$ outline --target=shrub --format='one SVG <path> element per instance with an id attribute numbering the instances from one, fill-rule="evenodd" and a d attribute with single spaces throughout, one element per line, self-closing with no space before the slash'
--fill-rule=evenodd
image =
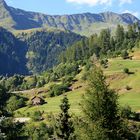
<path id="1" fill-rule="evenodd" d="M 64 76 L 69 76 L 67 75 L 71 76 L 72 74 L 72 76 L 77 74 L 79 72 L 79 68 L 78 64 L 74 63 L 68 63 L 64 64 L 60 64 L 56 67 L 54 67 L 53 72 L 54 73 L 57 75 L 57 78 L 62 78 Z"/>
<path id="2" fill-rule="evenodd" d="M 25 104 L 25 102 L 23 98 L 20 98 L 16 96 L 11 96 L 7 102 L 7 110 L 10 112 L 12 112 L 24 106 Z"/>
<path id="3" fill-rule="evenodd" d="M 127 106 L 121 109 L 121 115 L 123 118 L 127 118 L 128 119 L 132 116 L 133 112 L 131 111 L 131 107 Z"/>
<path id="4" fill-rule="evenodd" d="M 64 85 L 60 84 L 62 85 L 54 85 L 50 88 L 50 92 L 49 93 L 50 97 L 58 96 L 64 93 L 65 92 L 69 91 L 68 86 L 69 85 Z"/>
<path id="5" fill-rule="evenodd" d="M 127 51 L 125 50 L 126 51 L 122 51 L 121 56 L 123 59 L 127 59 L 129 55 Z"/>
<path id="6" fill-rule="evenodd" d="M 127 68 L 125 68 L 123 69 L 124 73 L 129 74 L 129 69 Z"/>
<path id="7" fill-rule="evenodd" d="M 35 111 L 32 115 L 31 117 L 33 120 L 34 121 L 40 121 L 42 118 L 42 113 L 39 111 Z"/>
<path id="8" fill-rule="evenodd" d="M 108 60 L 106 59 L 102 60 L 101 59 L 100 64 L 104 67 L 102 68 L 107 68 L 108 66 Z"/>
<path id="9" fill-rule="evenodd" d="M 65 84 L 70 85 L 73 81 L 73 76 L 66 76 L 62 79 L 62 83 Z"/>
<path id="10" fill-rule="evenodd" d="M 26 137 L 22 139 L 35 140 L 48 140 L 52 139 L 53 134 L 54 132 L 53 127 L 45 125 L 47 124 L 45 123 L 41 122 L 36 125 L 35 123 L 29 123 L 25 124 L 25 127 L 23 127 L 23 133 L 24 131 L 23 135 Z"/>
<path id="11" fill-rule="evenodd" d="M 127 85 L 126 88 L 126 90 L 131 90 L 132 88 L 131 87 Z"/>

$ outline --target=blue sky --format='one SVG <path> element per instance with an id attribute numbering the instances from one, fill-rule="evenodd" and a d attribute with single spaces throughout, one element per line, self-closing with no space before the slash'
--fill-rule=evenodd
<path id="1" fill-rule="evenodd" d="M 106 11 L 110 11 L 120 13 L 128 12 L 140 18 L 140 0 L 4 0 L 6 1 L 8 5 L 18 8 L 26 10 L 31 11 L 39 12 L 54 15 L 61 14 L 71 14 L 89 12 L 94 13 L 98 13 Z"/>

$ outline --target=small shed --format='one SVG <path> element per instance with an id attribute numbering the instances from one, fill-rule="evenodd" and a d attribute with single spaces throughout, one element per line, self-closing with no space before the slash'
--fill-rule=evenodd
<path id="1" fill-rule="evenodd" d="M 44 99 L 40 97 L 34 96 L 31 100 L 32 105 L 42 105 L 46 102 L 45 101 Z"/>

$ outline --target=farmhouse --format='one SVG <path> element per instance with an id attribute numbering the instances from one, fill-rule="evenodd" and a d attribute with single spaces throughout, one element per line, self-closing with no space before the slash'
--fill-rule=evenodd
<path id="1" fill-rule="evenodd" d="M 41 105 L 45 103 L 44 99 L 43 99 L 40 97 L 34 96 L 31 100 L 32 105 Z"/>

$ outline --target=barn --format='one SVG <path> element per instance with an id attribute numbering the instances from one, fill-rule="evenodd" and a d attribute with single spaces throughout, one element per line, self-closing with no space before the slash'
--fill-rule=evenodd
<path id="1" fill-rule="evenodd" d="M 35 105 L 33 106 L 38 105 L 42 105 L 46 102 L 45 101 L 44 99 L 40 97 L 34 96 L 31 100 L 32 105 Z"/>

